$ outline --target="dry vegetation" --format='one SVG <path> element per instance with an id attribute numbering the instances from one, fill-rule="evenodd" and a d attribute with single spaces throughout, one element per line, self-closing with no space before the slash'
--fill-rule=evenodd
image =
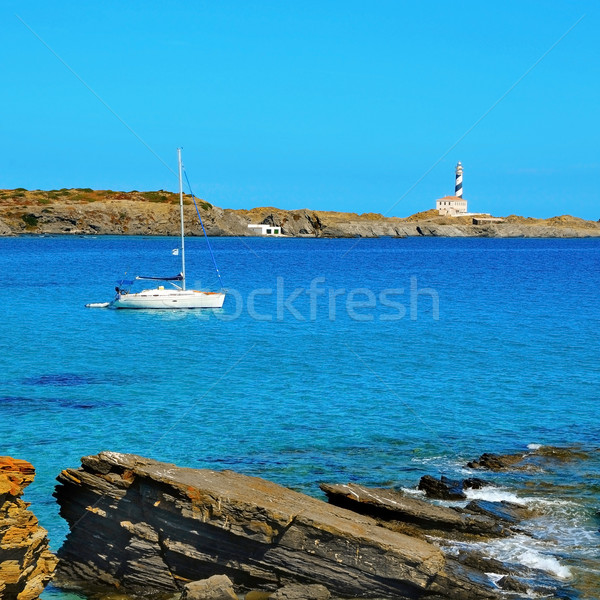
<path id="1" fill-rule="evenodd" d="M 24 208 L 56 204 L 66 205 L 86 204 L 97 202 L 108 203 L 133 202 L 145 202 L 175 204 L 179 204 L 179 194 L 163 190 L 140 192 L 136 190 L 128 192 L 108 190 L 93 190 L 89 188 L 78 188 L 43 191 L 44 190 L 27 190 L 23 188 L 18 188 L 13 190 L 0 190 L 0 206 L 20 206 Z M 212 205 L 202 200 L 196 199 L 199 206 L 208 210 Z M 184 195 L 184 204 L 192 204 L 192 196 Z"/>
<path id="2" fill-rule="evenodd" d="M 598 227 L 598 222 L 594 221 L 589 221 L 569 215 L 563 215 L 545 219 L 537 219 L 530 217 L 524 217 L 516 215 L 511 215 L 505 218 L 505 221 L 509 223 L 515 223 L 529 225 L 540 225 L 556 227 L 585 228 L 594 228 Z"/>

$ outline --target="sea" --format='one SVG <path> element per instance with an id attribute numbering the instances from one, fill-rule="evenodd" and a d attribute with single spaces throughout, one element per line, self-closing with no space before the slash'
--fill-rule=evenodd
<path id="1" fill-rule="evenodd" d="M 86 236 L 40 237 L 0 238 L 0 453 L 32 462 L 37 477 L 24 496 L 48 533 L 53 551 L 59 548 L 68 531 L 52 495 L 60 470 L 79 466 L 81 457 L 105 450 L 133 453 L 189 467 L 233 470 L 267 479 L 320 498 L 319 482 L 392 487 L 413 495 L 423 474 L 461 478 L 477 475 L 494 484 L 469 494 L 491 500 L 508 500 L 535 508 L 539 516 L 523 524 L 519 535 L 478 545 L 485 555 L 540 570 L 563 585 L 562 598 L 600 599 L 600 309 L 600 239 L 380 238 L 376 239 L 210 238 L 219 278 L 206 239 L 188 237 L 185 250 L 188 287 L 228 291 L 222 310 L 118 310 L 86 307 L 86 303 L 111 301 L 115 286 L 136 276 L 172 276 L 180 272 L 179 240 L 167 237 Z M 483 453 L 527 453 L 546 449 L 550 458 L 525 471 L 480 474 L 465 467 Z M 49 586 L 42 598 L 62 600 L 76 596 Z"/>

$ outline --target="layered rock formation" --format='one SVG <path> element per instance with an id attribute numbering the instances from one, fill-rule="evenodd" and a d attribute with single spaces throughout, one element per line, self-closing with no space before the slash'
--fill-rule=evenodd
<path id="1" fill-rule="evenodd" d="M 0 600 L 31 600 L 37 598 L 53 575 L 57 560 L 49 550 L 46 530 L 39 526 L 37 518 L 28 509 L 29 505 L 20 498 L 25 488 L 33 481 L 35 472 L 33 466 L 28 462 L 8 457 L 0 457 Z"/>
<path id="2" fill-rule="evenodd" d="M 427 532 L 433 531 L 442 535 L 449 532 L 453 534 L 460 533 L 478 536 L 501 536 L 508 535 L 505 526 L 496 519 L 471 511 L 434 505 L 416 498 L 410 498 L 401 493 L 390 489 L 378 488 L 369 488 L 356 484 L 321 484 L 321 488 L 326 494 L 330 503 L 380 519 L 386 522 L 393 521 L 397 526 L 414 525 Z"/>
<path id="3" fill-rule="evenodd" d="M 222 209 L 203 201 L 197 203 L 209 236 L 253 236 L 257 234 L 248 228 L 248 224 L 267 224 L 280 227 L 285 235 L 313 237 L 443 236 L 458 237 L 600 237 L 600 223 L 567 216 L 544 219 L 534 219 L 510 216 L 499 222 L 487 222 L 483 220 L 477 225 L 471 217 L 442 217 L 434 209 L 407 218 L 387 217 L 377 213 L 360 214 L 307 210 L 285 210 L 269 207 L 241 210 Z M 0 190 L 0 236 L 21 234 L 179 235 L 178 195 L 168 192 L 130 192 L 96 191 L 89 189 L 65 189 L 52 191 Z M 190 197 L 185 198 L 186 227 L 190 235 L 203 235 Z"/>
<path id="4" fill-rule="evenodd" d="M 182 588 L 187 583 L 217 574 L 227 575 L 238 589 L 273 589 L 289 583 L 322 584 L 336 596 L 411 599 L 421 598 L 456 599 L 496 598 L 495 592 L 482 575 L 450 560 L 436 547 L 426 541 L 379 526 L 376 520 L 304 495 L 263 480 L 230 472 L 186 469 L 132 455 L 105 452 L 82 459 L 82 467 L 61 472 L 55 495 L 71 530 L 60 552 L 59 582 L 112 585 L 124 591 L 147 593 L 152 590 L 171 592 Z M 479 516 L 474 521 L 485 522 L 487 517 Z"/>

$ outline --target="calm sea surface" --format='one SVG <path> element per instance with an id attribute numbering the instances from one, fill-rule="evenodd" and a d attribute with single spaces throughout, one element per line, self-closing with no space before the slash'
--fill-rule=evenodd
<path id="1" fill-rule="evenodd" d="M 56 551 L 67 531 L 51 495 L 60 469 L 79 466 L 80 457 L 106 450 L 130 452 L 191 467 L 228 468 L 269 479 L 319 497 L 318 482 L 356 482 L 413 489 L 423 474 L 465 477 L 465 463 L 485 452 L 516 453 L 536 445 L 571 447 L 583 452 L 572 460 L 550 462 L 538 473 L 490 475 L 496 486 L 486 496 L 511 499 L 544 508 L 544 517 L 531 523 L 527 535 L 487 545 L 483 550 L 497 557 L 543 568 L 580 591 L 580 598 L 600 598 L 597 512 L 600 493 L 600 351 L 600 240 L 406 239 L 355 240 L 220 238 L 211 240 L 229 296 L 222 311 L 125 311 L 84 308 L 85 303 L 112 300 L 116 280 L 137 275 L 173 275 L 180 271 L 173 238 L 0 238 L 0 454 L 27 459 L 38 472 L 25 497 L 49 534 Z M 204 240 L 187 239 L 188 286 L 219 288 Z M 49 590 L 45 597 L 68 597 Z"/>

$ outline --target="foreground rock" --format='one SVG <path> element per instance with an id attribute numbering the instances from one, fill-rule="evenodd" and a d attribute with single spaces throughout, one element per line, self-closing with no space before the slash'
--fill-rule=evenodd
<path id="1" fill-rule="evenodd" d="M 0 598 L 4 600 L 29 600 L 37 598 L 51 578 L 55 568 L 57 560 L 49 550 L 46 530 L 39 526 L 37 518 L 27 509 L 28 504 L 20 498 L 24 490 L 34 479 L 35 470 L 31 464 L 25 461 L 6 457 L 0 457 Z"/>
<path id="2" fill-rule="evenodd" d="M 170 592 L 180 589 L 187 583 L 217 574 L 228 575 L 238 590 L 261 588 L 273 591 L 282 585 L 298 583 L 323 585 L 336 596 L 413 599 L 431 596 L 450 599 L 495 598 L 495 593 L 486 582 L 476 582 L 467 568 L 448 561 L 439 549 L 428 543 L 379 526 L 375 520 L 306 496 L 263 480 L 234 473 L 187 469 L 131 455 L 104 452 L 82 459 L 82 468 L 62 471 L 55 495 L 71 530 L 60 552 L 59 582 L 112 585 L 124 591 L 147 594 L 150 590 Z"/>
<path id="3" fill-rule="evenodd" d="M 226 575 L 215 575 L 207 579 L 199 581 L 191 582 L 185 585 L 180 600 L 239 600 L 233 588 L 233 583 Z"/>

